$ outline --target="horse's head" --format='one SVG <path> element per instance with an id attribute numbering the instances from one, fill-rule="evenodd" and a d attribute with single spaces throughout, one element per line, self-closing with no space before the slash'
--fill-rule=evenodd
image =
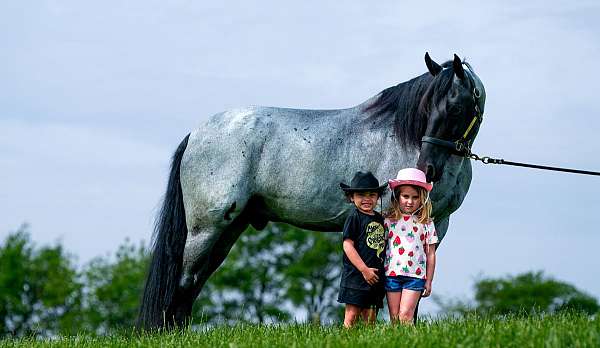
<path id="1" fill-rule="evenodd" d="M 470 148 L 477 133 L 482 120 L 486 95 L 483 85 L 468 63 L 462 62 L 458 56 L 454 55 L 454 60 L 447 62 L 440 66 L 429 57 L 426 52 L 425 59 L 427 67 L 433 78 L 421 102 L 420 109 L 427 117 L 427 123 L 422 142 L 420 155 L 417 162 L 417 167 L 425 172 L 428 181 L 439 181 L 442 175 L 446 161 L 451 154 L 463 155 L 470 154 Z"/>

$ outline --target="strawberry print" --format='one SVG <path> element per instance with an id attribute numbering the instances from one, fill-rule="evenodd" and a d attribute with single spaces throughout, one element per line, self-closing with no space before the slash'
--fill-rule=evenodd
<path id="1" fill-rule="evenodd" d="M 386 268 L 385 275 L 389 276 L 402 275 L 423 279 L 426 275 L 427 261 L 425 243 L 437 243 L 438 239 L 433 223 L 423 224 L 416 221 L 414 216 L 403 216 L 397 220 L 386 218 L 386 222 L 389 227 L 386 234 L 386 256 L 384 265 Z"/>

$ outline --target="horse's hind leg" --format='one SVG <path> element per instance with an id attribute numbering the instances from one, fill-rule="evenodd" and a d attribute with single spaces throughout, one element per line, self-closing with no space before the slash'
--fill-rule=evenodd
<path id="1" fill-rule="evenodd" d="M 224 231 L 220 234 L 220 238 L 216 241 L 210 250 L 204 266 L 198 272 L 194 274 L 193 281 L 189 289 L 189 294 L 186 298 L 186 304 L 181 306 L 181 313 L 182 317 L 190 317 L 193 303 L 201 291 L 206 282 L 209 278 L 223 262 L 231 249 L 241 234 L 248 226 L 248 222 L 244 219 L 238 219 Z"/>
<path id="2" fill-rule="evenodd" d="M 212 220 L 210 224 L 197 224 L 190 228 L 184 251 L 183 271 L 180 283 L 180 294 L 175 315 L 179 322 L 189 319 L 194 301 L 208 278 L 222 262 L 235 242 L 248 225 L 248 220 L 242 213 L 242 209 L 234 202 L 228 208 L 220 209 L 213 209 Z M 202 223 L 208 219 L 196 220 Z"/>

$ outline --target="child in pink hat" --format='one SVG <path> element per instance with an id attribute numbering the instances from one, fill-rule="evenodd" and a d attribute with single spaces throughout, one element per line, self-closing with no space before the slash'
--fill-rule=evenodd
<path id="1" fill-rule="evenodd" d="M 414 311 L 421 296 L 426 297 L 431 294 L 431 287 L 435 266 L 435 251 L 438 240 L 434 224 L 431 218 L 431 202 L 428 197 L 433 185 L 427 182 L 425 174 L 421 170 L 414 168 L 407 168 L 399 171 L 396 178 L 388 181 L 392 193 L 390 209 L 385 214 L 384 226 L 386 239 L 386 256 L 384 260 L 385 280 L 385 287 L 391 321 L 409 324 L 413 322 Z"/>

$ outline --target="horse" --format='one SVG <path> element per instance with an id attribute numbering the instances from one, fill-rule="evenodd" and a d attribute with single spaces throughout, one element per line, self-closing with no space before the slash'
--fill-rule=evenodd
<path id="1" fill-rule="evenodd" d="M 379 179 L 393 178 L 398 170 L 405 167 L 418 167 L 426 173 L 427 181 L 436 182 L 430 196 L 433 203 L 433 215 L 440 241 L 448 229 L 450 214 L 459 208 L 468 190 L 472 175 L 470 162 L 464 155 L 464 150 L 469 149 L 479 129 L 485 101 L 485 89 L 470 64 L 457 57 L 440 65 L 425 53 L 427 73 L 386 89 L 357 106 L 335 110 L 314 110 L 253 106 L 218 113 L 184 138 L 174 153 L 164 200 L 156 220 L 152 256 L 138 316 L 138 326 L 147 329 L 180 326 L 190 319 L 193 303 L 208 278 L 224 260 L 238 237 L 249 225 L 260 230 L 270 222 L 283 222 L 305 229 L 325 232 L 342 230 L 345 219 L 351 208 L 343 198 L 339 183 L 347 180 L 358 170 L 372 171 Z"/>

